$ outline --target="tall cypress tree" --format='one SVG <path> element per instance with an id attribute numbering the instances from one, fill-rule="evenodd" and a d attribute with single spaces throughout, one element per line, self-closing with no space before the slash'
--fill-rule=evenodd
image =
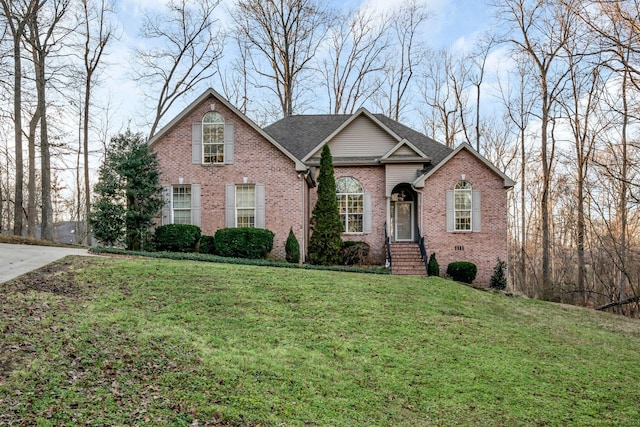
<path id="1" fill-rule="evenodd" d="M 336 195 L 336 187 L 332 157 L 329 147 L 325 145 L 322 150 L 318 182 L 317 201 L 312 212 L 311 223 L 313 230 L 309 243 L 308 252 L 308 262 L 312 264 L 331 265 L 338 264 L 340 260 L 340 251 L 342 243 L 341 236 L 344 228 L 340 217 Z"/>

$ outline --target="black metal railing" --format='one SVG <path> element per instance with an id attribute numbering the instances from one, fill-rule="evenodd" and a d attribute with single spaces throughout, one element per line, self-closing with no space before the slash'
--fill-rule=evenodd
<path id="1" fill-rule="evenodd" d="M 391 268 L 392 259 L 392 255 L 390 241 L 387 224 L 385 221 L 385 236 L 386 256 L 386 260 L 385 265 L 387 268 Z"/>
<path id="2" fill-rule="evenodd" d="M 416 225 L 418 240 L 418 244 L 420 251 L 423 263 L 424 263 L 426 272 L 428 276 L 428 260 L 426 248 L 424 242 L 424 238 L 421 233 L 420 227 Z"/>

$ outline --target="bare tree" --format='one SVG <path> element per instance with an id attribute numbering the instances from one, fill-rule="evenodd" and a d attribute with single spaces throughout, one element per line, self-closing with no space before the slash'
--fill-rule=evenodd
<path id="1" fill-rule="evenodd" d="M 68 9 L 71 0 L 36 0 L 37 13 L 31 15 L 28 24 L 29 31 L 25 41 L 31 53 L 33 60 L 37 98 L 37 110 L 40 117 L 40 145 L 42 208 L 42 228 L 41 237 L 45 240 L 53 240 L 53 212 L 51 190 L 51 160 L 50 143 L 48 134 L 46 93 L 47 79 L 46 67 L 47 59 L 54 50 L 60 47 L 61 40 L 74 29 L 61 28 L 60 24 Z"/>
<path id="2" fill-rule="evenodd" d="M 247 115 L 250 100 L 249 93 L 249 87 L 250 83 L 255 85 L 254 79 L 249 75 L 249 47 L 247 41 L 242 38 L 235 37 L 237 51 L 237 55 L 231 64 L 229 72 L 225 72 L 221 67 L 220 62 L 216 63 L 218 77 L 220 82 L 222 94 L 243 113 Z"/>
<path id="3" fill-rule="evenodd" d="M 567 71 L 558 65 L 558 56 L 572 34 L 573 29 L 573 16 L 566 5 L 561 4 L 561 0 L 513 0 L 497 4 L 497 10 L 509 27 L 509 40 L 518 52 L 524 53 L 535 69 L 534 77 L 538 86 L 540 105 L 540 138 L 542 181 L 542 194 L 540 202 L 542 237 L 542 278 L 543 292 L 551 291 L 551 251 L 550 218 L 551 210 L 549 193 L 551 184 L 554 144 L 549 139 L 551 133 L 549 127 L 552 122 L 552 112 Z"/>
<path id="4" fill-rule="evenodd" d="M 113 35 L 113 28 L 109 20 L 109 16 L 113 11 L 113 4 L 108 0 L 81 0 L 83 8 L 84 40 L 83 58 L 84 66 L 84 108 L 82 112 L 82 140 L 84 172 L 84 198 L 85 216 L 84 220 L 87 245 L 91 246 L 92 240 L 90 226 L 88 219 L 91 211 L 91 202 L 89 159 L 89 132 L 91 97 L 97 71 L 106 47 Z M 78 216 L 77 221 L 82 220 Z M 80 192 L 79 186 L 76 191 Z"/>
<path id="5" fill-rule="evenodd" d="M 236 26 L 235 35 L 250 47 L 249 53 L 252 71 L 268 81 L 262 86 L 267 88 L 277 96 L 283 117 L 294 113 L 298 106 L 301 90 L 299 86 L 304 77 L 311 69 L 311 63 L 331 24 L 332 14 L 326 7 L 324 2 L 317 0 L 239 0 L 232 14 Z"/>
<path id="6" fill-rule="evenodd" d="M 13 231 L 14 235 L 22 235 L 23 229 L 23 191 L 24 181 L 22 131 L 22 114 L 21 110 L 22 98 L 22 77 L 21 44 L 27 24 L 32 14 L 36 12 L 38 2 L 34 0 L 0 0 L 2 11 L 12 38 L 13 46 L 14 75 L 13 98 L 14 108 L 13 112 L 15 147 L 15 173 L 14 218 Z"/>
<path id="7" fill-rule="evenodd" d="M 512 80 L 516 82 L 507 88 L 500 84 L 501 99 L 505 107 L 507 116 L 517 129 L 517 138 L 519 147 L 520 161 L 519 180 L 520 196 L 519 200 L 520 206 L 519 227 L 520 231 L 519 240 L 519 274 L 518 279 L 521 291 L 526 289 L 527 276 L 526 271 L 527 255 L 526 251 L 527 241 L 527 211 L 526 207 L 527 178 L 526 167 L 528 162 L 527 153 L 527 130 L 534 105 L 536 101 L 535 97 L 527 96 L 530 92 L 528 85 L 529 65 L 522 55 L 517 55 Z"/>
<path id="8" fill-rule="evenodd" d="M 385 77 L 378 92 L 375 102 L 382 111 L 395 120 L 399 120 L 406 103 L 406 96 L 414 77 L 414 74 L 421 64 L 425 56 L 425 47 L 421 42 L 421 32 L 425 23 L 430 16 L 424 4 L 419 3 L 415 0 L 405 3 L 392 13 L 390 24 L 391 28 L 392 52 L 386 61 Z"/>
<path id="9" fill-rule="evenodd" d="M 389 22 L 385 17 L 376 18 L 374 12 L 360 9 L 338 19 L 338 24 L 331 29 L 328 39 L 328 55 L 323 59 L 320 69 L 329 100 L 329 109 L 332 114 L 352 113 L 364 102 L 372 96 L 379 86 L 380 79 L 375 79 L 374 75 L 383 70 L 384 64 L 384 57 L 389 45 L 387 33 Z"/>
<path id="10" fill-rule="evenodd" d="M 470 71 L 470 77 L 471 82 L 476 89 L 475 122 L 475 135 L 476 151 L 480 152 L 480 146 L 481 126 L 480 122 L 481 108 L 481 87 L 484 81 L 488 57 L 496 41 L 494 36 L 488 33 L 486 33 L 479 41 L 476 46 L 476 51 L 469 56 L 473 65 Z"/>
<path id="11" fill-rule="evenodd" d="M 216 71 L 215 65 L 222 54 L 223 45 L 221 33 L 214 28 L 215 21 L 213 17 L 220 0 L 199 0 L 195 1 L 173 0 L 167 4 L 168 10 L 163 15 L 147 11 L 143 23 L 142 36 L 150 41 L 155 47 L 136 50 L 138 66 L 134 72 L 136 79 L 149 88 L 145 93 L 155 106 L 149 134 L 149 139 L 156 133 L 159 123 L 167 112 L 181 96 L 185 95 L 214 75 Z"/>
<path id="12" fill-rule="evenodd" d="M 592 45 L 592 40 L 587 34 L 575 34 L 564 47 L 564 56 L 568 66 L 569 74 L 569 79 L 565 93 L 560 104 L 565 113 L 573 138 L 573 143 L 575 151 L 575 208 L 575 240 L 577 255 L 577 267 L 576 290 L 582 303 L 586 303 L 585 283 L 586 267 L 585 256 L 586 212 L 587 194 L 585 189 L 595 141 L 602 129 L 596 129 L 592 123 L 604 84 L 601 78 L 600 71 L 603 64 L 599 55 L 589 55 Z"/>
<path id="13" fill-rule="evenodd" d="M 421 81 L 421 92 L 423 101 L 429 108 L 426 117 L 430 114 L 431 120 L 426 122 L 425 126 L 435 138 L 442 139 L 447 146 L 454 148 L 457 136 L 462 132 L 468 142 L 464 119 L 467 112 L 467 102 L 465 90 L 467 77 L 467 69 L 460 58 L 455 57 L 451 51 L 443 49 L 431 54 Z"/>

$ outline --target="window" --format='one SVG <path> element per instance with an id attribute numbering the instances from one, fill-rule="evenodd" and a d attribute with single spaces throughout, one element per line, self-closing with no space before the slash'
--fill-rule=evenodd
<path id="1" fill-rule="evenodd" d="M 255 227 L 256 206 L 255 187 L 254 185 L 237 185 L 235 188 L 236 227 Z"/>
<path id="2" fill-rule="evenodd" d="M 340 215 L 343 225 L 343 232 L 348 233 L 363 233 L 364 195 L 363 188 L 359 181 L 351 177 L 345 177 L 337 179 L 336 186 L 336 193 Z"/>
<path id="3" fill-rule="evenodd" d="M 454 227 L 455 231 L 472 231 L 472 186 L 466 181 L 459 181 L 456 185 L 454 191 Z"/>
<path id="4" fill-rule="evenodd" d="M 173 189 L 172 205 L 173 211 L 173 224 L 191 224 L 191 186 L 186 185 L 182 186 L 174 186 Z"/>
<path id="5" fill-rule="evenodd" d="M 216 112 L 207 112 L 203 118 L 202 123 L 202 136 L 203 158 L 203 163 L 207 164 L 218 163 L 224 163 L 224 120 L 220 114 Z"/>

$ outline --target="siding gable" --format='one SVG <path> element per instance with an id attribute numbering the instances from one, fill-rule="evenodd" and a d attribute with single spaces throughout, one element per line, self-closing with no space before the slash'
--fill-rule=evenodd
<path id="1" fill-rule="evenodd" d="M 396 139 L 366 116 L 362 115 L 356 118 L 343 129 L 328 142 L 333 157 L 338 158 L 342 157 L 346 158 L 355 157 L 381 157 L 399 143 Z M 311 158 L 316 159 L 320 159 L 321 146 Z"/>

